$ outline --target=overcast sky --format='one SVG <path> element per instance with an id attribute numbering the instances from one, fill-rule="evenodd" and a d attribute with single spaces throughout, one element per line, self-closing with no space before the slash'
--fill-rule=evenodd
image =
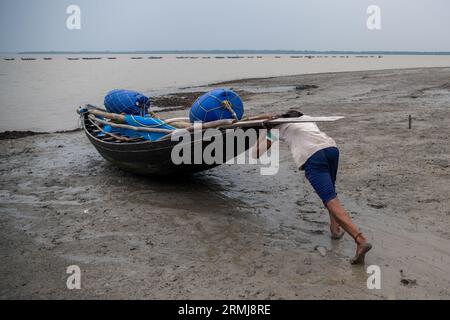
<path id="1" fill-rule="evenodd" d="M 241 0 L 39 0 L 0 0 L 0 52 L 35 51 L 83 51 L 182 50 L 209 49 L 266 49 L 325 50 L 440 51 L 450 51 L 450 0 Z M 371 3 L 381 7 L 381 30 L 371 31 L 366 28 L 366 9 Z M 71 3 L 81 7 L 81 30 L 68 30 L 66 26 L 66 9 Z"/>

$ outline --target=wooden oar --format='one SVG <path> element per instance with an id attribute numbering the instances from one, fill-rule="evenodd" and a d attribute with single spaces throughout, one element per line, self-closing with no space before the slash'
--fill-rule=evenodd
<path id="1" fill-rule="evenodd" d="M 230 125 L 221 128 L 236 128 L 251 127 L 261 125 L 262 127 L 265 122 L 272 125 L 278 125 L 290 123 L 302 123 L 325 122 L 332 122 L 345 118 L 342 116 L 315 117 L 307 116 L 303 116 L 299 118 L 279 118 L 272 120 L 267 120 L 261 119 L 255 120 L 251 120 L 236 122 Z"/>
<path id="2" fill-rule="evenodd" d="M 320 116 L 316 117 L 304 115 L 304 116 L 297 118 L 279 118 L 272 120 L 269 121 L 270 124 L 275 124 L 292 123 L 313 122 L 332 122 L 346 118 L 343 116 Z"/>

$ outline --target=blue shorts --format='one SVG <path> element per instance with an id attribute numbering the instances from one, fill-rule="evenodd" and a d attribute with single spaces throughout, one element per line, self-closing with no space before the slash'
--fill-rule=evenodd
<path id="1" fill-rule="evenodd" d="M 339 150 L 335 147 L 330 147 L 318 151 L 311 156 L 304 165 L 305 175 L 308 180 L 325 205 L 330 201 L 337 197 L 335 186 L 336 177 L 338 168 L 339 156 Z"/>

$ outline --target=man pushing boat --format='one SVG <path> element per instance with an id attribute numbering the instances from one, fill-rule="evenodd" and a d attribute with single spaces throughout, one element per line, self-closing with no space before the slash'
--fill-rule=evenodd
<path id="1" fill-rule="evenodd" d="M 298 168 L 305 172 L 306 177 L 329 212 L 330 220 L 330 224 L 331 238 L 336 240 L 341 239 L 346 232 L 353 237 L 357 245 L 355 256 L 350 260 L 351 264 L 360 264 L 364 263 L 365 255 L 372 247 L 363 234 L 353 222 L 350 216 L 341 204 L 337 196 L 335 184 L 338 169 L 339 155 L 339 150 L 335 141 L 330 137 L 320 130 L 314 122 L 294 123 L 285 123 L 272 126 L 269 121 L 278 118 L 278 116 L 270 115 L 264 115 L 256 117 L 259 119 L 267 119 L 268 127 L 268 133 L 261 135 L 256 145 L 253 149 L 253 156 L 258 158 L 262 155 L 270 148 L 275 137 L 269 129 L 274 128 L 279 130 L 279 139 L 288 143 L 295 162 Z M 304 115 L 297 111 L 289 111 L 280 118 L 298 118 Z"/>
<path id="2" fill-rule="evenodd" d="M 337 120 L 342 117 L 308 117 L 297 111 L 291 111 L 281 116 L 265 115 L 249 118 L 243 121 L 244 107 L 242 100 L 236 92 L 228 89 L 215 89 L 201 96 L 195 101 L 190 110 L 188 127 L 182 126 L 190 135 L 189 128 L 195 130 L 195 123 L 201 122 L 204 128 L 221 126 L 226 129 L 228 125 L 236 128 L 247 127 L 272 127 L 279 130 L 279 138 L 288 143 L 298 168 L 302 170 L 329 212 L 331 237 L 339 240 L 344 234 L 344 230 L 353 237 L 357 245 L 355 257 L 351 261 L 352 265 L 363 263 L 366 254 L 372 247 L 344 209 L 337 197 L 335 186 L 339 157 L 339 151 L 334 140 L 320 130 L 314 122 Z M 168 138 L 178 131 L 173 125 L 179 118 L 162 120 L 154 117 L 149 111 L 151 100 L 139 92 L 127 90 L 112 90 L 105 98 L 105 107 L 108 113 L 97 108 L 89 107 L 81 108 L 79 112 L 87 135 L 105 158 L 112 159 L 123 168 L 140 173 L 154 174 L 154 168 L 159 173 L 161 159 L 167 159 L 174 149 L 173 145 L 166 144 Z M 171 156 L 171 163 L 164 163 L 165 174 L 177 170 L 200 171 L 223 163 L 203 163 L 203 159 L 196 168 L 192 163 L 174 162 Z M 269 129 L 269 134 L 262 134 L 256 144 L 254 157 L 258 158 L 271 147 L 273 137 Z M 122 157 L 131 150 L 135 151 L 132 157 Z M 158 158 L 153 155 L 154 149 L 160 151 Z M 158 147 L 162 142 L 165 147 Z"/>

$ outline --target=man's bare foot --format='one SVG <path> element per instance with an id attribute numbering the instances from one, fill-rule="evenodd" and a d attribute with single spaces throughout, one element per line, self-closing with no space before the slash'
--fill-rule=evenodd
<path id="1" fill-rule="evenodd" d="M 364 262 L 366 253 L 371 250 L 372 246 L 370 243 L 368 243 L 364 236 L 360 233 L 355 237 L 355 241 L 357 244 L 356 254 L 355 255 L 350 261 L 351 264 L 363 264 Z"/>

